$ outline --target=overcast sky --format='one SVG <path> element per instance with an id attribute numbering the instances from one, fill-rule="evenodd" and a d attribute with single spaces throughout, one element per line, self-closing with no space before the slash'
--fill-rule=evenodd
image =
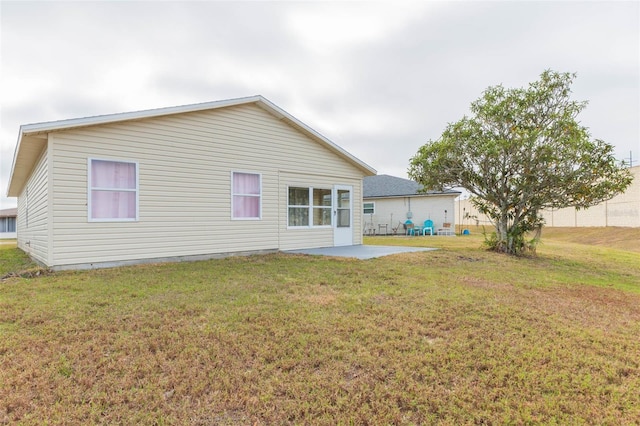
<path id="1" fill-rule="evenodd" d="M 640 162 L 640 2 L 517 2 L 482 1 L 464 2 L 212 2 L 0 2 L 0 208 L 14 207 L 17 199 L 4 199 L 20 124 L 24 124 L 203 102 L 260 94 L 382 173 L 405 177 L 409 161 L 421 145 L 440 136 L 447 123 L 457 121 L 469 112 L 468 107 L 488 86 L 525 87 L 546 69 L 579 74 L 573 86 L 573 99 L 590 101 L 580 120 L 596 137 L 614 145 L 619 159 L 628 158 L 631 150 L 637 166 Z"/>

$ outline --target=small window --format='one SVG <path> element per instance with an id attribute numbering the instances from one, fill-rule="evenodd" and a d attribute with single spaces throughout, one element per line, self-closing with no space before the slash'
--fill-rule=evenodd
<path id="1" fill-rule="evenodd" d="M 364 203 L 363 204 L 363 210 L 364 214 L 375 214 L 375 203 L 371 202 L 366 202 Z"/>
<path id="2" fill-rule="evenodd" d="M 89 159 L 89 197 L 88 204 L 90 221 L 138 221 L 138 164 L 133 162 L 116 161 Z"/>
<path id="3" fill-rule="evenodd" d="M 261 219 L 261 174 L 250 173 L 232 172 L 232 219 L 250 220 Z"/>

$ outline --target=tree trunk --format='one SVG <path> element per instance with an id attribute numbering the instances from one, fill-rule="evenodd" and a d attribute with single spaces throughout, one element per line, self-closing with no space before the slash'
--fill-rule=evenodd
<path id="1" fill-rule="evenodd" d="M 511 253 L 511 250 L 509 246 L 508 220 L 507 216 L 503 214 L 500 219 L 497 225 L 497 235 L 498 239 L 496 249 L 499 251 L 507 253 Z"/>

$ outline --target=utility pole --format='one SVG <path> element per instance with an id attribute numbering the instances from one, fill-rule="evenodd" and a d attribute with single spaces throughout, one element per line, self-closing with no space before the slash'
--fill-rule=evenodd
<path id="1" fill-rule="evenodd" d="M 630 150 L 629 157 L 628 156 L 629 162 L 629 168 L 633 167 L 634 160 L 633 159 L 633 152 L 634 151 Z"/>

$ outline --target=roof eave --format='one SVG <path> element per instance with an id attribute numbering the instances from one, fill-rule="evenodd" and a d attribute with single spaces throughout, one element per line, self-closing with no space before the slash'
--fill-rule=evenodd
<path id="1" fill-rule="evenodd" d="M 26 135 L 45 133 L 82 127 L 98 125 L 141 119 L 199 111 L 210 109 L 215 109 L 243 104 L 254 103 L 264 99 L 259 95 L 247 97 L 179 106 L 110 114 L 48 122 L 29 124 L 21 126 L 21 131 Z"/>
<path id="2" fill-rule="evenodd" d="M 17 140 L 14 152 L 12 164 L 9 176 L 9 182 L 7 188 L 6 197 L 17 197 L 17 190 L 14 189 L 15 175 L 15 167 L 18 154 L 21 145 L 22 139 L 22 125 L 19 131 L 18 140 Z"/>
<path id="3" fill-rule="evenodd" d="M 17 197 L 24 186 L 29 175 L 47 142 L 47 137 L 31 136 L 25 135 L 22 131 L 22 126 L 21 126 L 14 154 L 11 171 L 9 177 L 9 183 L 7 187 L 7 197 Z"/>
<path id="4" fill-rule="evenodd" d="M 419 194 L 411 194 L 391 195 L 387 195 L 363 196 L 363 199 L 372 199 L 377 198 L 375 199 L 388 198 L 395 198 L 418 197 L 422 197 L 445 196 L 457 196 L 462 193 L 458 191 L 452 191 L 450 192 L 427 193 Z"/>

